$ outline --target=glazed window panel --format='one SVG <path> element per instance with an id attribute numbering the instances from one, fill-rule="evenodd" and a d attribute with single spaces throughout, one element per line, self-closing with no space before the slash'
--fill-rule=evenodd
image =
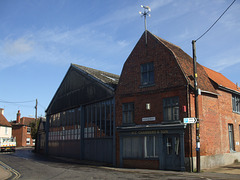
<path id="1" fill-rule="evenodd" d="M 142 158 L 143 154 L 143 137 L 124 137 L 123 140 L 123 158 L 135 158 L 137 159 Z"/>
<path id="2" fill-rule="evenodd" d="M 229 141 L 230 151 L 235 151 L 234 140 L 234 139 L 233 124 L 228 124 L 229 139 Z"/>
<path id="3" fill-rule="evenodd" d="M 27 127 L 27 134 L 30 134 L 31 132 L 31 127 Z"/>
<path id="4" fill-rule="evenodd" d="M 163 101 L 163 108 L 164 112 L 163 110 L 164 121 L 178 121 L 179 119 L 179 97 L 172 97 L 168 98 L 164 98 Z"/>
<path id="5" fill-rule="evenodd" d="M 159 141 L 157 136 L 145 136 L 144 139 L 144 144 L 145 154 L 145 158 L 154 158 L 158 157 L 159 153 Z"/>
<path id="6" fill-rule="evenodd" d="M 149 62 L 151 63 L 146 63 L 141 65 L 141 85 L 149 85 L 154 84 L 154 66 L 153 62 Z"/>
<path id="7" fill-rule="evenodd" d="M 124 137 L 123 140 L 123 158 L 144 159 L 158 158 L 159 154 L 159 140 L 158 136 L 148 135 L 150 136 L 140 136 Z"/>
<path id="8" fill-rule="evenodd" d="M 26 144 L 29 145 L 30 145 L 30 138 L 26 138 Z"/>
<path id="9" fill-rule="evenodd" d="M 123 113 L 123 124 L 130 124 L 134 122 L 134 103 L 125 103 L 122 105 Z"/>
<path id="10" fill-rule="evenodd" d="M 232 95 L 232 104 L 233 112 L 235 112 L 240 113 L 240 96 L 234 95 Z"/>

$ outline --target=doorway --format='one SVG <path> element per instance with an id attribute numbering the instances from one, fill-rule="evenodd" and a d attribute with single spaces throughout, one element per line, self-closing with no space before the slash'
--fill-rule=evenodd
<path id="1" fill-rule="evenodd" d="M 164 153 L 165 163 L 165 169 L 168 170 L 180 170 L 181 168 L 181 152 L 180 143 L 180 139 L 179 135 L 175 134 L 173 135 L 164 135 L 163 140 Z"/>

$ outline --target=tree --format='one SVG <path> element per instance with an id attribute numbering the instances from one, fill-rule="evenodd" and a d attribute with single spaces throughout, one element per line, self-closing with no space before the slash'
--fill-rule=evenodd
<path id="1" fill-rule="evenodd" d="M 32 122 L 29 124 L 31 128 L 31 135 L 32 139 L 36 139 L 37 137 L 37 132 L 40 120 L 38 119 L 37 121 L 33 122 Z"/>

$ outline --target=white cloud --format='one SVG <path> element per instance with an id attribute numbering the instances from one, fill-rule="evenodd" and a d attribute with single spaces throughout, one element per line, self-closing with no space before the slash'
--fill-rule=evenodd
<path id="1" fill-rule="evenodd" d="M 16 56 L 28 53 L 31 53 L 33 50 L 34 42 L 24 37 L 23 37 L 13 40 L 6 39 L 4 43 L 2 45 L 3 51 L 9 56 Z"/>

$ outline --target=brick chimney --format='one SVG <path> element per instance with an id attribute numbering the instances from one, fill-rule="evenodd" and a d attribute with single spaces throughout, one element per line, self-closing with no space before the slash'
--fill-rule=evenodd
<path id="1" fill-rule="evenodd" d="M 16 123 L 20 123 L 20 117 L 21 115 L 20 110 L 18 110 Z"/>
<path id="2" fill-rule="evenodd" d="M 4 109 L 2 108 L 0 108 L 0 114 L 4 115 Z"/>

